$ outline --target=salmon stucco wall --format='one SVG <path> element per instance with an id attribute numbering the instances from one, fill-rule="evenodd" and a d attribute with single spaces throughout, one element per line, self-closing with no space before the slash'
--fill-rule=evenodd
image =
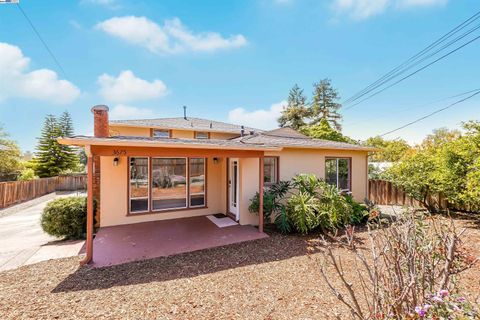
<path id="1" fill-rule="evenodd" d="M 226 163 L 225 159 L 220 158 L 216 165 L 211 157 L 207 161 L 207 208 L 173 211 L 157 212 L 149 214 L 127 215 L 128 207 L 128 157 L 120 157 L 118 166 L 113 166 L 113 161 L 114 157 L 101 157 L 101 183 L 100 192 L 101 200 L 100 204 L 101 208 L 101 227 L 160 220 L 205 215 L 219 213 L 225 213 L 226 205 Z"/>
<path id="2" fill-rule="evenodd" d="M 110 125 L 110 135 L 113 136 L 136 136 L 149 137 L 150 135 L 150 129 L 148 128 L 142 127 L 120 126 L 114 126 Z"/>
<path id="3" fill-rule="evenodd" d="M 368 181 L 367 166 L 368 153 L 364 151 L 336 150 L 293 149 L 285 149 L 279 152 L 270 152 L 265 154 L 265 156 L 280 156 L 279 164 L 280 180 L 289 180 L 296 175 L 302 173 L 311 173 L 321 178 L 325 178 L 325 159 L 329 157 L 340 157 L 351 158 L 351 174 L 352 196 L 358 201 L 363 201 L 367 196 Z"/>
<path id="4" fill-rule="evenodd" d="M 151 129 L 147 127 L 121 126 L 110 125 L 109 131 L 111 136 L 136 136 L 149 137 L 151 134 Z M 195 130 L 182 130 L 172 129 L 171 132 L 171 137 L 173 138 L 194 139 L 195 135 Z M 210 132 L 210 139 L 215 139 L 224 140 L 236 137 L 240 135 L 240 133 L 236 134 L 236 133 Z"/>

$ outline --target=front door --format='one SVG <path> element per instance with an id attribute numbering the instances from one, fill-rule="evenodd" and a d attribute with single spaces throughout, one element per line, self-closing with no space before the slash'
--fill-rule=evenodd
<path id="1" fill-rule="evenodd" d="M 229 192 L 228 190 L 229 198 L 229 212 L 235 215 L 237 222 L 239 219 L 239 207 L 238 203 L 239 197 L 239 163 L 238 159 L 229 159 L 229 179 L 228 184 Z"/>

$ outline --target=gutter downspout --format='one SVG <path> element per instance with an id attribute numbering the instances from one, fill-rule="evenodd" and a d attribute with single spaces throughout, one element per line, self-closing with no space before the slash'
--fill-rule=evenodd
<path id="1" fill-rule="evenodd" d="M 92 156 L 90 145 L 85 146 L 85 150 L 87 157 L 87 206 L 86 245 L 86 254 L 84 258 L 80 261 L 80 265 L 82 266 L 92 261 L 93 255 L 93 222 L 94 218 L 93 205 L 93 154 Z"/>

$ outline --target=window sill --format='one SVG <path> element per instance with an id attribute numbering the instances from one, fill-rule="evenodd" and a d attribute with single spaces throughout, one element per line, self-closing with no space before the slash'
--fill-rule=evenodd
<path id="1" fill-rule="evenodd" d="M 191 210 L 208 209 L 208 206 L 203 206 L 199 207 L 193 207 L 174 209 L 161 210 L 153 211 L 148 211 L 144 212 L 132 213 L 130 212 L 125 215 L 128 217 L 138 216 L 147 215 L 161 214 L 163 213 L 176 212 L 187 211 Z"/>

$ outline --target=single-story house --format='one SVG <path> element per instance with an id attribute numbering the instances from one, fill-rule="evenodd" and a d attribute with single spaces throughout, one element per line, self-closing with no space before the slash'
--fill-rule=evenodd
<path id="1" fill-rule="evenodd" d="M 87 256 L 83 262 L 89 262 L 92 256 L 93 214 L 93 197 L 97 202 L 96 223 L 99 228 L 160 220 L 209 215 L 221 213 L 229 216 L 241 225 L 255 225 L 263 232 L 263 212 L 252 214 L 248 209 L 250 199 L 265 186 L 281 180 L 288 180 L 300 173 L 312 173 L 343 190 L 350 192 L 356 200 L 362 201 L 368 196 L 368 152 L 375 149 L 358 145 L 309 138 L 289 127 L 266 131 L 205 119 L 186 117 L 137 120 L 125 120 L 109 121 L 107 106 L 100 105 L 92 108 L 94 116 L 94 136 L 76 136 L 59 138 L 59 143 L 84 147 L 88 158 L 88 195 Z M 260 191 L 260 202 L 264 194 Z"/>

